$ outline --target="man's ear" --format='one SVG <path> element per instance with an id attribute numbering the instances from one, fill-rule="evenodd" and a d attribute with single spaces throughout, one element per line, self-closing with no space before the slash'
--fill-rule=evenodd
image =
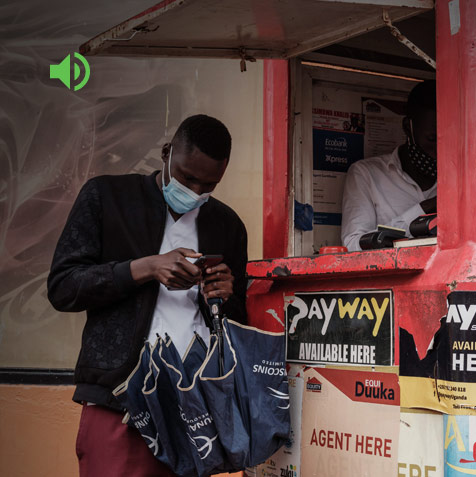
<path id="1" fill-rule="evenodd" d="M 407 116 L 405 116 L 402 121 L 402 128 L 404 132 L 407 137 L 412 137 L 412 132 L 410 122 L 411 121 L 409 117 Z"/>
<path id="2" fill-rule="evenodd" d="M 169 156 L 171 147 L 171 143 L 165 143 L 162 148 L 162 151 L 161 156 L 163 161 L 164 161 L 165 163 Z"/>

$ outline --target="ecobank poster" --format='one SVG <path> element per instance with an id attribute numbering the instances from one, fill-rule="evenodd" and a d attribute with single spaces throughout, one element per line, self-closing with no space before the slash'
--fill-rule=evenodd
<path id="1" fill-rule="evenodd" d="M 301 475 L 307 477 L 397 476 L 398 456 L 400 416 L 398 378 L 396 374 L 340 370 L 321 368 L 307 368 L 303 374 L 304 382 L 301 464 Z"/>
<path id="2" fill-rule="evenodd" d="M 325 245 L 339 245 L 341 241 L 340 235 L 342 216 L 342 198 L 346 174 L 350 166 L 357 161 L 367 157 L 390 153 L 399 145 L 406 141 L 402 128 L 402 119 L 406 102 L 405 98 L 393 96 L 372 95 L 372 97 L 363 96 L 361 91 L 351 89 L 351 84 L 347 87 L 331 87 L 316 83 L 313 88 L 312 116 L 313 120 L 313 197 L 314 219 L 314 246 L 316 250 Z"/>
<path id="3" fill-rule="evenodd" d="M 289 303 L 286 310 L 286 336 L 287 342 L 286 361 L 313 364 L 340 364 L 389 366 L 393 364 L 393 299 L 391 290 L 368 290 L 366 291 L 349 291 L 297 293 L 288 299 Z"/>
<path id="4" fill-rule="evenodd" d="M 400 333 L 400 349 L 406 349 L 406 353 L 400 358 L 400 378 L 402 393 L 402 407 L 411 407 L 428 408 L 449 414 L 462 415 L 476 415 L 476 292 L 456 291 L 449 294 L 447 298 L 447 314 L 440 320 L 440 328 L 434 336 L 433 347 L 427 353 L 424 359 L 419 360 L 416 354 L 409 352 L 409 338 L 404 345 L 401 339 L 409 334 Z"/>
<path id="5" fill-rule="evenodd" d="M 314 215 L 314 246 L 316 250 L 325 245 L 337 245 L 341 244 L 340 233 L 342 214 L 342 198 L 346 173 L 351 164 L 364 157 L 364 145 L 365 119 L 362 112 L 361 94 L 353 91 L 337 88 L 314 86 L 313 91 L 313 201 Z"/>

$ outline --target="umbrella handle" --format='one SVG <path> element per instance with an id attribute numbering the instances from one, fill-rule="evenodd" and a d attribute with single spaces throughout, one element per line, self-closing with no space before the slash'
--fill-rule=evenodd
<path id="1" fill-rule="evenodd" d="M 216 334 L 218 338 L 219 367 L 219 375 L 222 376 L 224 369 L 223 341 L 223 331 L 220 318 L 221 312 L 221 305 L 223 304 L 223 300 L 220 298 L 212 298 L 208 300 L 209 309 L 213 317 L 212 324 L 213 322 L 213 330 Z"/>
<path id="2" fill-rule="evenodd" d="M 210 311 L 213 317 L 221 315 L 221 306 L 223 302 L 222 298 L 216 297 L 218 298 L 211 298 L 207 300 Z"/>
<path id="3" fill-rule="evenodd" d="M 213 331 L 216 333 L 220 330 L 221 332 L 221 322 L 220 318 L 221 312 L 221 305 L 223 304 L 223 300 L 220 298 L 209 298 L 208 303 L 209 309 L 212 316 Z"/>

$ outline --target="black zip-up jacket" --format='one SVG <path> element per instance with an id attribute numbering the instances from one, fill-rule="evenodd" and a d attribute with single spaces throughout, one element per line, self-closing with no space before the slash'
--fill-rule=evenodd
<path id="1" fill-rule="evenodd" d="M 136 365 L 141 349 L 148 334 L 160 285 L 155 280 L 139 285 L 131 277 L 130 262 L 135 259 L 157 254 L 162 243 L 167 211 L 163 196 L 156 182 L 157 172 L 149 176 L 135 174 L 116 176 L 103 176 L 91 179 L 83 186 L 71 211 L 57 245 L 48 279 L 48 299 L 58 311 L 73 312 L 87 311 L 87 321 L 83 331 L 81 348 L 75 371 L 76 390 L 72 399 L 78 402 L 87 401 L 117 409 L 121 408 L 112 394 L 112 390 L 124 381 Z M 234 293 L 224 305 L 223 311 L 230 318 L 243 324 L 246 320 L 245 298 L 246 290 L 247 236 L 245 226 L 233 210 L 221 202 L 211 197 L 207 203 L 201 206 L 197 219 L 199 251 L 204 254 L 222 254 L 234 277 Z M 209 326 L 210 316 L 200 293 L 200 309 Z"/>

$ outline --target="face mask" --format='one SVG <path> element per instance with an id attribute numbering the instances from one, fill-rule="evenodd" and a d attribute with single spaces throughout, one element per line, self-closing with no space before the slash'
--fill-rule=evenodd
<path id="1" fill-rule="evenodd" d="M 179 214 L 184 214 L 199 207 L 208 201 L 211 194 L 209 193 L 204 193 L 200 195 L 197 194 L 182 184 L 177 180 L 171 176 L 170 168 L 172 153 L 172 145 L 171 147 L 168 163 L 168 171 L 170 180 L 166 187 L 164 181 L 164 173 L 162 170 L 162 189 L 165 201 L 173 211 Z"/>
<path id="2" fill-rule="evenodd" d="M 426 153 L 415 141 L 413 135 L 413 131 L 412 122 L 410 119 L 411 138 L 410 135 L 407 139 L 408 150 L 409 156 L 410 161 L 415 168 L 417 170 L 423 175 L 436 179 L 437 175 L 437 164 L 436 160 Z"/>

